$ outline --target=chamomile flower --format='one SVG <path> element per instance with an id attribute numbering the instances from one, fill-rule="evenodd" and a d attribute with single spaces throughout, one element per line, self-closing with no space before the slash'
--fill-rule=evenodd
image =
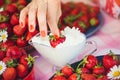
<path id="1" fill-rule="evenodd" d="M 6 64 L 4 62 L 0 61 L 0 75 L 4 72 L 6 68 Z"/>
<path id="2" fill-rule="evenodd" d="M 0 33 L 0 43 L 1 41 L 6 42 L 7 40 L 8 35 L 6 30 L 1 30 Z"/>
<path id="3" fill-rule="evenodd" d="M 119 80 L 120 78 L 120 65 L 118 66 L 114 65 L 116 66 L 112 66 L 114 67 L 110 68 L 110 72 L 107 74 L 108 78 L 108 79 L 113 80 Z"/>

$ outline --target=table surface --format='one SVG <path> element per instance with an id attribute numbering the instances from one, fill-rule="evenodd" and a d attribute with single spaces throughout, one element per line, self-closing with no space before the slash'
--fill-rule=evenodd
<path id="1" fill-rule="evenodd" d="M 111 50 L 117 54 L 120 54 L 120 20 L 116 19 L 115 19 L 111 17 L 107 14 L 105 12 L 101 11 L 104 19 L 103 18 L 104 22 L 104 23 L 102 27 L 93 35 L 86 40 L 90 40 L 91 42 L 91 40 L 96 42 L 97 46 L 97 51 L 92 54 L 96 56 L 107 54 L 106 53 L 110 50 Z M 37 59 L 36 57 L 34 69 L 35 75 L 35 80 L 49 80 L 49 78 L 56 72 L 52 71 L 53 67 L 53 65 L 52 65 L 43 59 L 40 54 L 36 51 L 32 52 L 32 54 L 40 56 Z M 83 55 L 78 56 L 79 58 L 80 61 L 83 57 Z"/>

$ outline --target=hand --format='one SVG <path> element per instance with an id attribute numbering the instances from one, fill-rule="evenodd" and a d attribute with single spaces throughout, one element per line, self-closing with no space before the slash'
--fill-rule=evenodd
<path id="1" fill-rule="evenodd" d="M 35 30 L 36 26 L 36 20 L 38 20 L 39 27 L 40 33 L 41 36 L 44 37 L 47 35 L 47 29 L 48 31 L 47 26 L 48 23 L 50 29 L 52 33 L 53 34 L 59 36 L 59 30 L 57 25 L 59 18 L 61 14 L 61 6 L 60 2 L 62 1 L 59 0 L 32 0 L 31 3 L 30 3 L 24 8 L 23 9 L 22 11 L 21 9 L 20 16 L 20 21 L 19 19 L 20 25 L 22 28 L 25 27 L 25 20 L 28 15 L 28 23 L 29 31 L 32 32 Z"/>

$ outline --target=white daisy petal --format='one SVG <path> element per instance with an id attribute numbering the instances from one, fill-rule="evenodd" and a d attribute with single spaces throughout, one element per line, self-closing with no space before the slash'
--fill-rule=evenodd
<path id="1" fill-rule="evenodd" d="M 4 62 L 0 61 L 0 75 L 4 72 L 6 68 L 6 64 Z"/>

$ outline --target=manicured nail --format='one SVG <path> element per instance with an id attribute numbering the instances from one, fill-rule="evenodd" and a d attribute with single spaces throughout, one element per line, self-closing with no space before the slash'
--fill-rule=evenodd
<path id="1" fill-rule="evenodd" d="M 31 32 L 33 32 L 35 30 L 33 26 L 34 25 L 30 25 L 29 30 Z"/>
<path id="2" fill-rule="evenodd" d="M 21 22 L 20 25 L 23 29 L 24 26 L 23 25 L 23 22 Z"/>
<path id="3" fill-rule="evenodd" d="M 45 31 L 40 31 L 40 35 L 43 37 L 47 36 L 46 35 Z"/>

